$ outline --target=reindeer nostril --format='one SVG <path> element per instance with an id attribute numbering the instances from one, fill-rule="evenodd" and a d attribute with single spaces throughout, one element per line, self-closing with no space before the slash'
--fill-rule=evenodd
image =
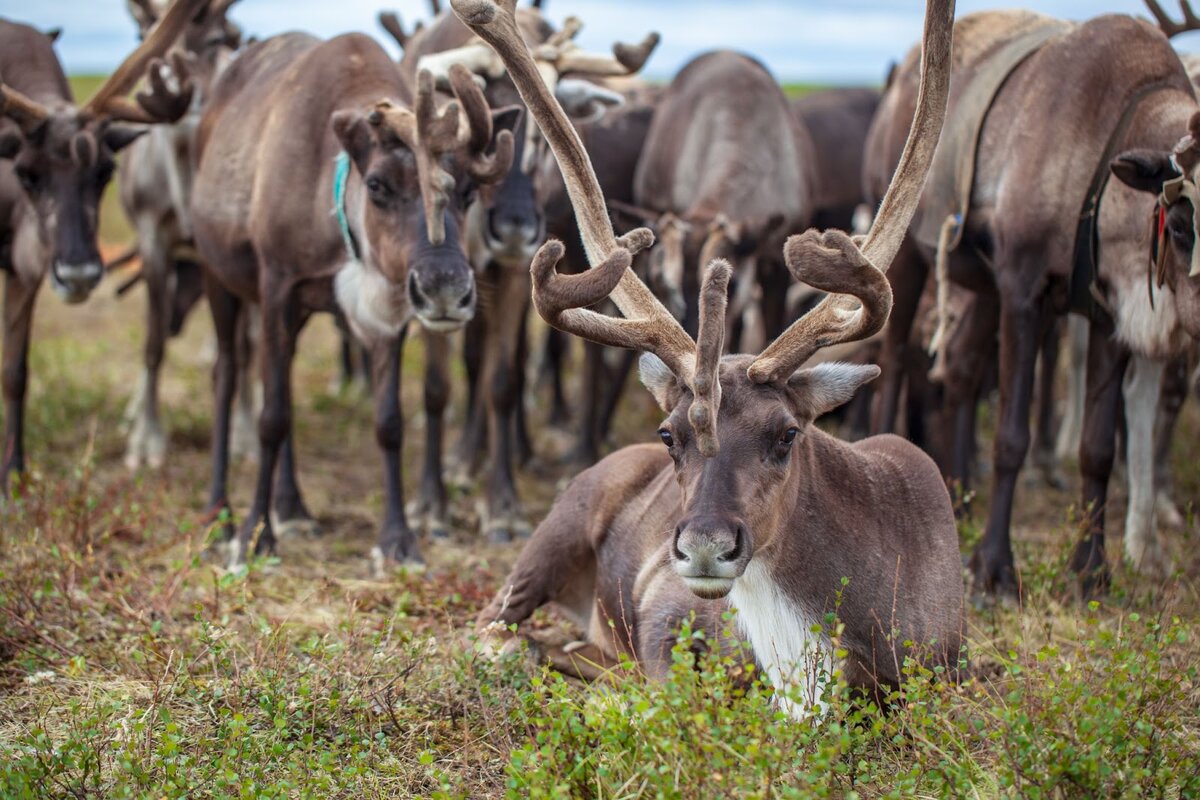
<path id="1" fill-rule="evenodd" d="M 461 298 L 458 303 L 458 308 L 463 309 L 468 309 L 474 300 L 474 295 L 475 293 L 474 286 L 471 286 L 465 294 Z"/>
<path id="2" fill-rule="evenodd" d="M 429 305 L 429 300 L 422 291 L 416 274 L 410 272 L 408 282 L 408 290 L 410 298 L 416 308 L 427 308 Z"/>
<path id="3" fill-rule="evenodd" d="M 742 527 L 738 526 L 735 530 L 735 536 L 733 548 L 720 556 L 718 560 L 727 563 L 737 560 L 742 554 L 744 539 L 744 532 Z"/>
<path id="4" fill-rule="evenodd" d="M 678 525 L 675 529 L 672 545 L 673 557 L 678 561 L 684 562 L 689 561 L 689 557 L 679 548 L 679 543 L 683 530 L 683 525 Z"/>

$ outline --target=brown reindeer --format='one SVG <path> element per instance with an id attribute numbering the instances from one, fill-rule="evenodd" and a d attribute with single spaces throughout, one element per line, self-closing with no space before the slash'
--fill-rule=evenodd
<path id="1" fill-rule="evenodd" d="M 10 475 L 24 469 L 23 423 L 29 341 L 35 298 L 47 272 L 54 290 L 69 304 L 85 301 L 104 274 L 96 240 L 100 197 L 115 170 L 114 155 L 146 131 L 146 124 L 175 121 L 186 111 L 192 91 L 184 73 L 171 76 L 160 59 L 207 0 L 180 0 L 83 106 L 75 105 L 65 76 L 52 47 L 52 38 L 32 28 L 0 20 L 0 270 L 5 273 L 3 380 L 6 427 L 0 482 L 6 489 Z M 149 87 L 138 94 L 136 103 L 125 97 L 145 72 L 149 77 Z"/>
<path id="2" fill-rule="evenodd" d="M 538 146 L 537 129 L 527 121 L 518 130 L 517 153 L 507 174 L 494 186 L 483 190 L 467 212 L 464 233 L 469 258 L 476 271 L 480 295 L 480 310 L 465 331 L 464 352 L 468 376 L 468 417 L 455 456 L 459 472 L 471 475 L 490 454 L 485 501 L 481 503 L 481 532 L 492 541 L 506 541 L 530 531 L 516 492 L 514 470 L 522 444 L 518 435 L 527 351 L 525 329 L 530 290 L 528 265 L 544 237 L 545 222 L 532 176 L 538 161 L 531 155 Z M 617 44 L 611 57 L 583 52 L 571 39 L 581 29 L 578 20 L 568 19 L 562 31 L 555 31 L 535 9 L 523 8 L 516 15 L 526 43 L 536 49 L 540 72 L 562 103 L 580 117 L 602 113 L 613 92 L 579 78 L 585 75 L 623 75 L 635 72 L 646 62 L 658 40 L 654 34 L 637 47 Z M 428 68 L 440 84 L 451 63 L 467 64 L 484 82 L 484 93 L 493 109 L 520 103 L 520 98 L 492 51 L 452 14 L 445 14 L 407 41 L 402 66 L 408 74 Z M 421 490 L 409 516 L 438 536 L 446 531 L 446 495 L 442 482 L 441 444 L 444 412 L 448 399 L 448 344 L 427 331 L 426 420 L 426 448 Z"/>
<path id="3" fill-rule="evenodd" d="M 500 181 L 512 161 L 512 130 L 494 125 L 493 114 L 466 69 L 452 69 L 449 76 L 456 99 L 438 108 L 431 74 L 419 74 L 414 99 L 395 64 L 375 41 L 354 33 L 323 42 L 301 34 L 286 34 L 252 45 L 219 77 L 196 139 L 199 161 L 192 202 L 194 234 L 208 274 L 208 293 L 219 342 L 212 508 L 226 506 L 229 410 L 234 380 L 233 338 L 240 304 L 260 304 L 264 406 L 259 420 L 260 466 L 252 509 L 232 543 L 231 562 L 239 565 L 260 525 L 259 549 L 273 547 L 272 510 L 280 522 L 308 517 L 296 486 L 291 431 L 291 365 L 297 335 L 312 312 L 334 312 L 371 351 L 377 441 L 384 455 L 385 517 L 372 558 L 377 570 L 387 562 L 420 559 L 416 540 L 404 517 L 400 460 L 403 425 L 399 402 L 399 358 L 408 322 L 414 317 L 426 328 L 447 332 L 461 327 L 474 313 L 477 292 L 460 236 L 464 210 L 478 186 Z M 510 127 L 520 112 L 498 112 L 494 117 Z"/>
<path id="4" fill-rule="evenodd" d="M 190 309 L 203 294 L 201 271 L 195 259 L 189 209 L 193 167 L 192 151 L 201 106 L 217 73 L 240 45 L 240 29 L 226 17 L 233 0 L 212 1 L 191 19 L 171 53 L 185 61 L 195 89 L 188 113 L 172 126 L 158 125 L 132 145 L 124 155 L 118 179 L 120 201 L 137 237 L 136 253 L 142 263 L 137 278 L 146 285 L 147 306 L 144 372 L 124 414 L 129 430 L 125 461 L 130 469 L 161 466 L 165 457 L 167 441 L 159 414 L 158 381 L 167 339 L 178 333 Z M 129 0 L 128 7 L 143 37 L 157 22 L 168 4 Z M 239 419 L 248 419 L 252 403 L 239 403 Z M 244 421 L 240 430 L 250 432 Z"/>
<path id="5" fill-rule="evenodd" d="M 821 229 L 834 227 L 849 231 L 854 229 L 854 214 L 866 200 L 861 181 L 865 143 L 871 123 L 880 101 L 880 91 L 870 88 L 844 88 L 818 91 L 790 100 L 789 106 L 798 123 L 808 132 L 814 147 L 813 214 L 812 225 Z"/>
<path id="6" fill-rule="evenodd" d="M 938 249 L 943 252 L 938 284 L 959 283 L 998 307 L 1000 411 L 995 443 L 992 502 L 985 535 L 970 561 L 979 591 L 1011 593 L 1019 588 L 1009 536 L 1017 476 L 1029 445 L 1029 424 L 1037 351 L 1054 317 L 1072 306 L 1090 314 L 1085 430 L 1080 451 L 1086 530 L 1070 561 L 1088 593 L 1104 587 L 1108 574 L 1103 545 L 1104 520 L 1121 381 L 1129 351 L 1159 359 L 1179 352 L 1200 329 L 1200 286 L 1193 258 L 1190 189 L 1194 164 L 1186 137 L 1176 156 L 1185 175 L 1171 166 L 1171 153 L 1182 134 L 1199 134 L 1196 100 L 1188 77 L 1163 33 L 1145 22 L 1122 16 L 1105 16 L 1076 25 L 1023 12 L 988 12 L 964 17 L 956 26 L 955 83 L 946 130 L 962 132 L 981 113 L 972 172 L 934 172 L 925 190 L 913 234 L 893 272 L 899 305 L 917 295 Z M 901 67 L 874 123 L 877 129 L 894 133 L 906 123 L 915 84 L 915 58 L 911 55 Z M 998 75 L 994 65 L 1029 35 L 1037 46 Z M 907 341 L 914 305 L 893 315 L 889 339 Z M 965 219 L 943 218 L 952 186 L 963 188 Z M 1149 231 L 1152 213 L 1165 233 L 1156 249 Z M 956 248 L 922 233 L 939 227 Z M 974 314 L 965 324 L 987 327 L 989 314 Z M 1176 194 L 1163 194 L 1164 184 L 1181 188 Z M 1118 180 L 1106 181 L 1109 167 Z"/>
<path id="7" fill-rule="evenodd" d="M 808 701 L 787 708 L 799 714 L 818 701 L 821 675 L 834 666 L 827 636 L 812 631 L 835 606 L 843 576 L 851 581 L 841 600 L 845 680 L 864 689 L 896 682 L 909 645 L 940 663 L 958 663 L 962 590 L 956 532 L 948 495 L 933 462 L 911 444 L 890 435 L 847 445 L 810 424 L 821 413 L 846 401 L 878 368 L 836 364 L 803 370 L 802 365 L 822 346 L 867 337 L 886 323 L 891 293 L 882 270 L 900 245 L 938 138 L 948 88 L 953 0 L 930 0 L 927 7 L 922 94 L 903 161 L 871 231 L 858 245 L 841 231 L 811 232 L 788 240 L 784 258 L 794 276 L 832 294 L 758 355 L 722 356 L 729 263 L 716 258 L 706 270 L 700 303 L 699 338 L 693 340 L 629 269 L 633 255 L 653 242 L 646 228 L 614 238 L 604 199 L 578 137 L 542 83 L 513 22 L 511 1 L 499 6 L 487 0 L 452 0 L 455 11 L 499 53 L 563 169 L 592 269 L 574 277 L 555 272 L 564 247 L 554 240 L 543 246 L 533 264 L 534 305 L 551 325 L 605 345 L 646 350 L 641 378 L 669 416 L 658 432 L 667 450 L 642 444 L 621 450 L 576 478 L 537 530 L 498 595 L 476 620 L 488 633 L 525 620 L 537 607 L 552 601 L 574 613 L 587 632 L 586 657 L 606 663 L 622 651 L 634 653 L 652 674 L 662 674 L 676 622 L 694 608 L 710 620 L 715 601 L 728 597 L 759 660 L 781 691 L 800 683 Z M 625 319 L 596 314 L 586 308 L 611 295 Z"/>
<path id="8" fill-rule="evenodd" d="M 788 279 L 777 254 L 785 233 L 806 227 L 813 213 L 814 171 L 813 143 L 807 131 L 793 117 L 778 83 L 758 61 L 737 52 L 719 51 L 702 54 L 684 66 L 665 91 L 638 164 L 634 190 L 636 205 L 659 214 L 669 213 L 683 223 L 682 262 L 693 265 L 717 256 L 734 258 L 739 266 L 734 282 L 744 285 L 763 284 L 765 328 L 770 336 L 784 329 L 784 305 Z M 689 301 L 684 323 L 688 331 L 696 328 L 698 272 L 684 269 L 682 290 Z"/>

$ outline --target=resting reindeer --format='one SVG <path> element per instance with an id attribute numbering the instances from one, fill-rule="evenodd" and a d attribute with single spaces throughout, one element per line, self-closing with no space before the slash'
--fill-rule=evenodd
<path id="1" fill-rule="evenodd" d="M 948 495 L 933 461 L 904 440 L 887 435 L 848 445 L 811 424 L 820 414 L 846 401 L 878 368 L 837 364 L 800 368 L 822 346 L 871 336 L 887 319 L 891 294 L 884 272 L 906 229 L 940 131 L 948 83 L 954 0 L 928 0 L 921 96 L 905 156 L 872 229 L 860 246 L 843 233 L 810 231 L 787 241 L 785 260 L 795 277 L 832 294 L 759 355 L 721 356 L 729 264 L 717 259 L 706 269 L 701 296 L 698 340 L 693 340 L 629 268 L 633 256 L 653 241 L 645 228 L 614 239 L 605 202 L 579 138 L 541 81 L 512 20 L 512 1 L 500 6 L 486 0 L 452 0 L 456 13 L 497 50 L 561 165 L 592 269 L 573 277 L 555 272 L 565 248 L 555 240 L 541 247 L 532 267 L 535 308 L 551 325 L 604 345 L 645 350 L 642 379 L 669 416 L 658 433 L 666 447 L 639 445 L 620 450 L 574 480 L 534 534 L 498 595 L 476 620 L 485 631 L 524 621 L 537 607 L 553 601 L 574 614 L 588 633 L 588 655 L 601 662 L 630 651 L 654 674 L 664 671 L 675 625 L 692 608 L 710 619 L 717 600 L 728 596 L 758 658 L 778 687 L 802 680 L 814 698 L 817 688 L 807 663 L 831 664 L 827 638 L 810 631 L 834 605 L 843 576 L 851 579 L 840 606 L 847 683 L 868 689 L 897 681 L 908 641 L 941 663 L 956 664 L 960 648 L 961 574 L 954 520 Z M 626 319 L 611 318 L 586 309 L 610 295 Z"/>
<path id="2" fill-rule="evenodd" d="M 52 47 L 52 39 L 33 28 L 0 20 L 0 271 L 5 273 L 3 376 L 6 427 L 0 482 L 6 488 L 10 474 L 24 469 L 23 421 L 29 344 L 34 303 L 43 278 L 48 272 L 55 292 L 70 304 L 84 301 L 102 278 L 102 264 L 96 241 L 100 197 L 114 171 L 114 155 L 146 131 L 144 124 L 176 121 L 186 110 L 192 90 L 185 79 L 169 87 L 160 58 L 207 0 L 180 0 L 83 107 L 75 105 L 65 76 Z M 125 97 L 149 67 L 150 88 L 138 95 L 136 104 Z"/>
<path id="3" fill-rule="evenodd" d="M 461 67 L 449 71 L 456 100 L 438 108 L 430 73 L 419 74 L 415 100 L 392 59 L 370 38 L 353 33 L 322 42 L 302 34 L 285 34 L 248 47 L 221 76 L 205 111 L 197 141 L 199 164 L 192 201 L 193 227 L 208 278 L 208 297 L 218 334 L 217 395 L 211 507 L 226 507 L 229 411 L 234 381 L 234 334 L 241 304 L 260 304 L 264 407 L 259 421 L 260 467 L 252 509 L 232 545 L 231 563 L 240 564 L 260 524 L 259 548 L 273 546 L 272 511 L 280 522 L 308 517 L 296 486 L 291 435 L 291 366 L 298 334 L 312 312 L 336 313 L 371 351 L 377 442 L 384 456 L 385 514 L 372 562 L 377 570 L 390 562 L 420 560 L 416 539 L 405 520 L 400 465 L 403 424 L 399 402 L 400 353 L 407 325 L 415 317 L 427 329 L 458 330 L 475 313 L 475 283 L 459 237 L 465 208 L 478 186 L 496 182 L 507 172 L 514 151 L 511 130 L 500 130 L 471 76 Z M 495 112 L 505 125 L 515 125 L 521 112 Z"/>

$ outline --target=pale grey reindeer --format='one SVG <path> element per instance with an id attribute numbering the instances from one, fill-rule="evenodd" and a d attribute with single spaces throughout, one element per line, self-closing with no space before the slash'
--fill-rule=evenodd
<path id="1" fill-rule="evenodd" d="M 879 373 L 877 367 L 830 364 L 804 370 L 803 364 L 824 345 L 866 338 L 885 324 L 892 299 L 885 272 L 907 228 L 940 132 L 948 89 L 954 0 L 928 0 L 926 11 L 921 92 L 904 155 L 870 233 L 857 242 L 840 231 L 806 233 L 788 240 L 784 257 L 792 274 L 831 295 L 787 330 L 759 355 L 722 355 L 729 264 L 719 258 L 708 265 L 701 294 L 698 340 L 693 340 L 629 268 L 632 257 L 654 239 L 645 228 L 614 238 L 604 198 L 579 138 L 544 85 L 513 21 L 513 1 L 453 0 L 454 11 L 496 50 L 560 163 L 592 269 L 571 277 L 556 272 L 564 246 L 553 240 L 542 247 L 532 265 L 534 307 L 553 326 L 605 345 L 646 350 L 641 377 L 668 416 L 658 432 L 664 446 L 637 445 L 622 449 L 574 479 L 538 528 L 494 599 L 476 620 L 486 637 L 502 637 L 541 606 L 552 602 L 577 619 L 586 635 L 573 652 L 603 666 L 630 652 L 653 674 L 663 674 L 679 620 L 694 610 L 709 621 L 728 599 L 759 661 L 781 691 L 797 683 L 809 701 L 785 706 L 798 716 L 817 704 L 823 674 L 838 667 L 849 685 L 869 690 L 898 682 L 904 657 L 914 652 L 940 664 L 957 665 L 961 641 L 962 580 L 956 530 L 948 493 L 934 463 L 917 448 L 896 436 L 881 436 L 848 445 L 811 424 Z M 843 623 L 844 662 L 836 663 L 828 637 L 812 630 L 836 609 Z M 587 309 L 610 295 L 625 318 L 620 320 Z M 850 581 L 837 606 L 843 577 Z"/>
<path id="2" fill-rule="evenodd" d="M 136 236 L 136 254 L 142 263 L 137 278 L 145 285 L 147 306 L 143 373 L 125 411 L 125 421 L 129 428 L 125 458 L 128 469 L 162 466 L 168 444 L 159 409 L 159 378 L 168 338 L 177 333 L 192 306 L 203 295 L 202 278 L 192 238 L 189 206 L 194 166 L 193 147 L 202 105 L 213 81 L 240 45 L 241 31 L 226 16 L 234 0 L 210 0 L 188 23 L 170 55 L 185 63 L 194 86 L 191 105 L 184 117 L 174 124 L 157 126 L 132 145 L 124 155 L 118 178 L 119 198 Z M 254 450 L 251 392 L 244 391 L 253 383 L 242 380 L 234 428 L 235 451 Z M 127 6 L 143 37 L 155 25 L 170 4 L 164 0 L 127 0 Z M 243 347 L 243 371 L 249 367 L 251 348 Z"/>

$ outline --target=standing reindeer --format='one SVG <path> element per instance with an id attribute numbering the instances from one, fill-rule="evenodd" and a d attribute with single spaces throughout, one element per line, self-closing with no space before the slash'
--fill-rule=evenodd
<path id="1" fill-rule="evenodd" d="M 592 269 L 572 277 L 555 271 L 564 246 L 554 240 L 541 247 L 532 267 L 535 308 L 551 325 L 604 345 L 644 350 L 641 378 L 668 415 L 658 433 L 666 449 L 643 444 L 622 449 L 579 476 L 562 495 L 525 548 L 501 590 L 476 621 L 485 632 L 523 621 L 539 606 L 553 601 L 574 614 L 589 638 L 582 648 L 593 661 L 612 662 L 621 651 L 633 653 L 653 675 L 666 670 L 676 623 L 693 608 L 708 620 L 722 597 L 738 609 L 738 621 L 776 687 L 802 684 L 811 702 L 787 710 L 802 715 L 819 696 L 819 674 L 809 666 L 833 667 L 828 638 L 811 630 L 834 608 L 842 577 L 851 579 L 840 606 L 847 683 L 867 689 L 898 682 L 903 658 L 911 649 L 951 665 L 959 658 L 962 591 L 956 530 L 948 495 L 933 461 L 904 440 L 889 435 L 847 445 L 811 424 L 879 373 L 877 367 L 828 364 L 805 370 L 802 365 L 823 346 L 868 337 L 886 323 L 892 295 L 884 273 L 908 225 L 940 131 L 949 79 L 953 0 L 928 0 L 921 91 L 906 151 L 872 229 L 860 245 L 839 230 L 789 238 L 783 256 L 792 275 L 832 294 L 758 355 L 722 356 L 729 264 L 718 258 L 707 267 L 701 291 L 698 339 L 693 340 L 629 268 L 633 256 L 653 242 L 646 228 L 614 238 L 603 196 L 579 138 L 543 84 L 514 23 L 512 1 L 452 0 L 456 13 L 497 50 L 561 165 Z M 619 320 L 586 309 L 610 295 L 625 317 Z"/>
<path id="2" fill-rule="evenodd" d="M 296 484 L 292 438 L 291 366 L 298 334 L 312 312 L 334 312 L 371 351 L 376 439 L 384 457 L 385 515 L 372 561 L 377 571 L 393 561 L 420 561 L 416 538 L 405 520 L 400 465 L 403 424 L 399 400 L 400 355 L 407 325 L 414 317 L 426 328 L 442 332 L 459 329 L 474 314 L 477 290 L 460 238 L 464 211 L 479 186 L 495 183 L 509 170 L 513 151 L 512 131 L 495 126 L 493 116 L 511 127 L 521 114 L 491 111 L 470 74 L 459 66 L 448 77 L 456 99 L 439 108 L 431 74 L 420 72 L 414 98 L 396 65 L 377 42 L 353 33 L 323 42 L 301 34 L 286 34 L 252 45 L 218 78 L 196 139 L 199 164 L 192 199 L 193 229 L 207 274 L 208 299 L 217 332 L 216 403 L 211 509 L 225 508 L 230 406 L 235 379 L 234 337 L 241 305 L 256 302 L 262 310 L 261 361 L 265 403 L 259 420 L 260 464 L 252 508 L 231 544 L 230 564 L 241 564 L 260 525 L 259 550 L 273 547 L 275 525 L 309 518 Z"/>
<path id="3" fill-rule="evenodd" d="M 85 301 L 104 273 L 96 241 L 100 198 L 115 169 L 114 155 L 147 131 L 146 125 L 175 121 L 187 110 L 192 90 L 183 73 L 171 78 L 161 58 L 207 0 L 180 0 L 83 106 L 76 106 L 65 76 L 52 47 L 52 39 L 33 28 L 0 20 L 0 269 L 6 276 L 4 311 L 3 380 L 6 426 L 0 481 L 6 490 L 10 475 L 24 469 L 23 423 L 29 344 L 34 304 L 43 278 L 49 273 L 52 288 L 69 304 Z M 133 103 L 126 96 L 145 72 L 151 84 Z"/>
<path id="4" fill-rule="evenodd" d="M 527 121 L 516 129 L 518 140 L 512 166 L 502 180 L 481 192 L 468 210 L 464 226 L 464 239 L 480 290 L 480 311 L 465 330 L 464 352 L 469 380 L 468 417 L 454 458 L 461 473 L 474 474 L 486 454 L 490 456 L 485 501 L 481 502 L 481 533 L 491 541 L 506 541 L 530 531 L 516 491 L 514 469 L 523 445 L 518 427 L 527 353 L 525 325 L 530 294 L 529 264 L 545 233 L 545 221 L 534 179 L 539 138 L 536 126 Z M 585 52 L 572 41 L 582 23 L 569 18 L 561 31 L 555 31 L 536 9 L 522 8 L 515 17 L 526 43 L 536 49 L 540 73 L 562 103 L 581 115 L 602 114 L 613 93 L 580 77 L 625 76 L 639 71 L 659 41 L 653 33 L 637 46 L 615 44 L 611 56 Z M 402 68 L 410 76 L 427 68 L 441 86 L 452 64 L 466 65 L 485 82 L 484 93 L 493 109 L 520 103 L 520 98 L 494 53 L 449 12 L 407 40 Z M 442 481 L 441 444 L 444 410 L 448 402 L 448 344 L 439 333 L 426 332 L 426 449 L 421 488 L 411 516 L 435 534 L 445 534 L 447 503 Z"/>
<path id="5" fill-rule="evenodd" d="M 956 26 L 955 83 L 943 145 L 952 141 L 972 156 L 965 170 L 931 173 L 909 244 L 894 271 L 898 297 L 918 297 L 928 266 L 936 264 L 940 288 L 956 282 L 999 310 L 995 315 L 975 314 L 963 324 L 987 329 L 998 318 L 1000 399 L 990 511 L 986 531 L 970 562 L 978 591 L 1014 594 L 1019 589 L 1009 533 L 1017 478 L 1029 446 L 1029 421 L 1038 349 L 1055 317 L 1071 308 L 1088 316 L 1087 389 L 1080 459 L 1085 530 L 1069 561 L 1086 595 L 1104 588 L 1108 580 L 1103 533 L 1122 378 L 1130 351 L 1157 360 L 1180 353 L 1200 330 L 1200 271 L 1192 219 L 1200 118 L 1191 82 L 1163 32 L 1142 20 L 1112 14 L 1075 25 L 1024 12 L 986 12 L 962 18 Z M 903 63 L 874 123 L 876 128 L 893 133 L 876 138 L 895 151 L 895 132 L 905 124 L 915 89 L 915 56 Z M 1158 541 L 1129 538 L 1124 547 L 1135 566 L 1162 561 Z M 893 316 L 888 340 L 907 341 L 915 302 Z"/>
<path id="6" fill-rule="evenodd" d="M 193 145 L 201 107 L 217 74 L 240 44 L 240 30 L 226 17 L 233 0 L 212 0 L 190 19 L 172 54 L 184 60 L 195 88 L 187 115 L 172 126 L 157 126 L 133 145 L 124 156 L 118 182 L 121 203 L 136 235 L 141 267 L 138 278 L 146 285 L 147 308 L 143 374 L 125 413 L 130 425 L 125 460 L 132 471 L 144 465 L 157 469 L 164 462 L 167 440 L 159 415 L 158 383 L 167 338 L 178 333 L 190 308 L 204 294 L 199 266 L 195 261 L 189 210 L 193 168 Z M 157 22 L 168 3 L 155 3 L 150 0 L 129 0 L 130 11 L 143 37 Z M 250 403 L 239 403 L 240 419 L 245 419 L 250 413 Z"/>

